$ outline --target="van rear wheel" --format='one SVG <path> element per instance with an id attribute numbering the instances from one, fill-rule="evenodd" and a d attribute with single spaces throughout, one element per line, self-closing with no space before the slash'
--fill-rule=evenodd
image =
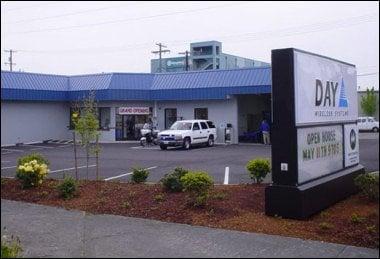
<path id="1" fill-rule="evenodd" d="M 167 146 L 162 144 L 160 144 L 161 151 L 162 150 L 166 150 L 167 148 Z"/>

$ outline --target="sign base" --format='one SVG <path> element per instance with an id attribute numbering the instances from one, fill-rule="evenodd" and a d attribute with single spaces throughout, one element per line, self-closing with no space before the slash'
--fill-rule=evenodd
<path id="1" fill-rule="evenodd" d="M 305 219 L 316 213 L 353 194 L 359 191 L 358 190 L 354 183 L 354 178 L 365 171 L 363 165 L 358 165 L 346 169 L 332 175 L 327 176 L 299 186 L 289 186 L 272 184 L 265 189 L 265 214 L 269 216 L 280 216 L 284 218 L 299 219 Z"/>

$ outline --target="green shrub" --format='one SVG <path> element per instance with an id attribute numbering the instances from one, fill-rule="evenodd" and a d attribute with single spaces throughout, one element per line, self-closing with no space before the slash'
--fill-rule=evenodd
<path id="1" fill-rule="evenodd" d="M 329 223 L 325 222 L 323 222 L 319 224 L 319 227 L 323 230 L 328 230 L 333 228 L 333 225 Z"/>
<path id="2" fill-rule="evenodd" d="M 378 201 L 379 199 L 379 173 L 377 172 L 375 173 L 365 173 L 358 176 L 354 179 L 355 184 L 358 186 L 369 199 Z"/>
<path id="3" fill-rule="evenodd" d="M 371 234 L 375 234 L 376 232 L 376 226 L 375 225 L 371 225 L 371 226 L 366 227 L 367 231 Z"/>
<path id="4" fill-rule="evenodd" d="M 129 209 L 131 206 L 129 202 L 127 201 L 126 201 L 122 203 L 122 207 L 126 209 Z"/>
<path id="5" fill-rule="evenodd" d="M 158 194 L 154 196 L 153 199 L 157 202 L 161 202 L 165 200 L 165 196 L 162 194 Z"/>
<path id="6" fill-rule="evenodd" d="M 13 238 L 15 237 L 11 236 L 10 240 L 6 240 L 7 236 L 2 236 L 1 241 L 1 258 L 18 258 L 20 257 L 20 253 L 23 251 L 21 247 L 19 238 Z"/>
<path id="7" fill-rule="evenodd" d="M 207 201 L 209 195 L 209 191 L 210 189 L 213 185 L 213 180 L 208 174 L 204 172 L 189 172 L 180 178 L 184 188 L 184 191 L 188 192 L 194 206 L 200 206 L 204 205 Z"/>
<path id="8" fill-rule="evenodd" d="M 181 179 L 181 177 L 188 173 L 188 170 L 182 169 L 184 168 L 176 167 L 173 172 L 165 175 L 160 181 L 164 189 L 168 191 L 175 192 L 181 192 L 183 189 L 183 185 L 180 179 Z"/>
<path id="9" fill-rule="evenodd" d="M 40 154 L 38 153 L 32 153 L 32 154 L 24 156 L 18 159 L 18 163 L 17 165 L 19 166 L 34 160 L 36 160 L 38 164 L 46 164 L 48 166 L 50 164 L 49 161 Z"/>
<path id="10" fill-rule="evenodd" d="M 351 222 L 356 224 L 359 223 L 363 222 L 365 219 L 364 217 L 361 217 L 355 213 L 354 212 L 351 216 Z"/>
<path id="11" fill-rule="evenodd" d="M 35 187 L 42 184 L 43 180 L 47 175 L 49 171 L 46 164 L 42 163 L 40 163 L 35 159 L 18 166 L 17 169 L 16 177 L 21 180 L 23 188 L 26 188 Z"/>
<path id="12" fill-rule="evenodd" d="M 227 197 L 227 193 L 223 192 L 217 192 L 219 193 L 215 193 L 213 196 L 214 199 L 221 200 L 225 200 Z"/>
<path id="13" fill-rule="evenodd" d="M 249 172 L 251 179 L 256 180 L 257 183 L 261 183 L 266 176 L 270 171 L 271 170 L 269 160 L 265 159 L 262 159 L 258 158 L 259 159 L 254 159 L 249 161 L 246 166 L 246 167 Z"/>
<path id="14" fill-rule="evenodd" d="M 58 184 L 57 188 L 61 197 L 62 197 L 65 199 L 70 199 L 74 197 L 77 191 L 77 184 L 74 178 L 70 176 L 66 176 L 63 181 L 62 183 Z"/>
<path id="15" fill-rule="evenodd" d="M 149 173 L 148 170 L 141 168 L 133 168 L 132 178 L 131 176 L 131 178 L 132 182 L 136 183 L 140 183 L 145 182 L 148 177 Z"/>
<path id="16" fill-rule="evenodd" d="M 330 214 L 326 211 L 322 211 L 320 214 L 320 215 L 322 218 L 326 218 L 330 216 Z"/>

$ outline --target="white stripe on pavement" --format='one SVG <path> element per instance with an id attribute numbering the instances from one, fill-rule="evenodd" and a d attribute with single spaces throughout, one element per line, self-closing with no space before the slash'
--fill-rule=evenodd
<path id="1" fill-rule="evenodd" d="M 107 181 L 118 178 L 128 175 L 130 175 L 134 172 L 129 172 L 131 173 L 127 173 L 116 176 L 110 177 L 103 180 L 106 181 Z M 153 169 L 158 167 L 156 166 L 152 166 L 154 167 L 145 168 L 145 170 L 148 170 Z"/>
<path id="2" fill-rule="evenodd" d="M 51 171 L 48 173 L 53 173 L 65 171 L 75 170 L 75 167 L 71 168 L 68 168 L 62 169 Z M 77 167 L 78 169 L 81 168 L 86 168 L 86 166 L 81 166 Z M 90 165 L 87 167 L 93 167 L 97 165 L 95 165 Z"/>
<path id="3" fill-rule="evenodd" d="M 2 167 L 1 170 L 5 169 L 16 168 L 18 166 L 12 166 L 8 167 Z"/>
<path id="4" fill-rule="evenodd" d="M 24 150 L 11 149 L 7 149 L 3 148 L 1 150 L 9 151 L 20 152 L 24 152 Z"/>
<path id="5" fill-rule="evenodd" d="M 229 179 L 229 167 L 225 167 L 225 172 L 224 185 L 228 185 Z"/>
<path id="6" fill-rule="evenodd" d="M 2 160 L 1 163 L 8 163 L 12 161 L 8 161 Z"/>
<path id="7" fill-rule="evenodd" d="M 26 144 L 25 145 L 25 146 L 36 147 L 40 148 L 44 148 L 51 149 L 55 147 L 41 146 L 37 145 L 33 145 L 29 144 L 30 145 Z"/>

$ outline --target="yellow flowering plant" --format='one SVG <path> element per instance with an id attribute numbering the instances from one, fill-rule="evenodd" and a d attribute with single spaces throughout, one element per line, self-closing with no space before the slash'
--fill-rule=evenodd
<path id="1" fill-rule="evenodd" d="M 35 159 L 18 166 L 17 168 L 17 172 L 16 177 L 22 181 L 23 188 L 27 188 L 34 187 L 40 185 L 49 172 L 49 170 L 46 164 L 44 163 L 40 163 Z"/>

